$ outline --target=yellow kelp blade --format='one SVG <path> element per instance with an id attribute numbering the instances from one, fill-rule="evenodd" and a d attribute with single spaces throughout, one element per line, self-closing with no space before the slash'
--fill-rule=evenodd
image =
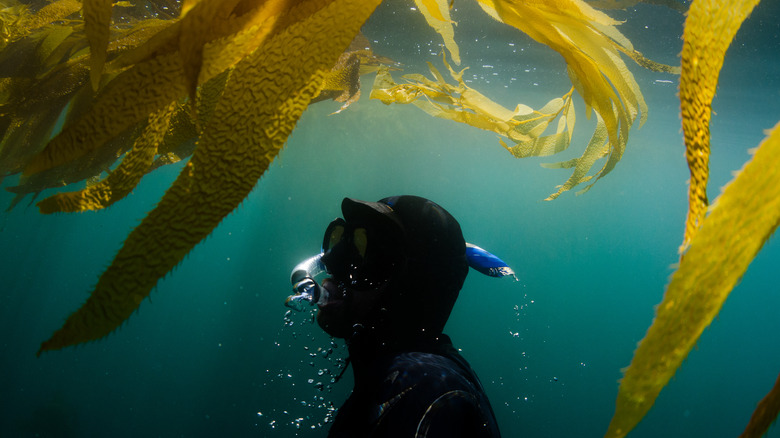
<path id="1" fill-rule="evenodd" d="M 341 108 L 333 113 L 339 113 L 358 100 L 360 96 L 360 59 L 356 52 L 346 52 L 341 54 L 336 64 L 326 76 L 324 80 L 322 89 L 318 95 L 313 98 L 312 103 L 328 99 L 332 99 L 338 102 L 343 102 Z"/>
<path id="2" fill-rule="evenodd" d="M 381 0 L 311 0 L 296 3 L 307 7 L 289 8 L 286 15 L 290 22 L 269 37 L 261 47 L 239 63 L 231 74 L 222 96 L 193 156 L 158 205 L 129 236 L 109 268 L 101 276 L 95 289 L 85 304 L 65 322 L 64 326 L 42 344 L 38 353 L 101 338 L 114 330 L 134 312 L 159 279 L 168 272 L 229 213 L 245 198 L 280 150 L 301 114 L 321 86 L 324 77 Z"/>
<path id="3" fill-rule="evenodd" d="M 26 35 L 35 30 L 73 14 L 81 9 L 83 4 L 78 0 L 57 0 L 45 6 L 32 15 L 25 14 L 21 20 L 15 22 L 13 26 L 4 30 L 9 33 L 9 40 L 12 41 Z"/>
<path id="4" fill-rule="evenodd" d="M 581 157 L 579 158 L 557 163 L 541 163 L 542 167 L 553 169 L 554 168 L 573 168 L 575 169 L 570 177 L 563 185 L 559 186 L 557 191 L 544 200 L 553 200 L 563 193 L 582 183 L 587 182 L 597 175 L 603 175 L 601 170 L 594 175 L 588 175 L 588 171 L 592 168 L 596 161 L 606 156 L 609 152 L 609 141 L 606 127 L 598 113 L 596 113 L 597 121 L 597 126 L 591 139 Z M 595 182 L 576 193 L 582 194 L 591 188 Z"/>
<path id="5" fill-rule="evenodd" d="M 683 34 L 683 47 L 681 55 L 682 69 L 680 81 L 680 95 L 683 131 L 686 148 L 686 155 L 691 177 L 689 185 L 689 207 L 681 252 L 687 246 L 704 218 L 708 203 L 707 194 L 708 168 L 710 149 L 710 137 L 709 126 L 711 115 L 711 106 L 726 51 L 743 21 L 748 16 L 759 0 L 696 0 L 690 6 Z"/>
<path id="6" fill-rule="evenodd" d="M 780 411 L 780 375 L 779 375 L 772 389 L 761 401 L 758 405 L 745 429 L 739 438 L 759 438 L 765 434 L 771 425 L 777 418 Z"/>
<path id="7" fill-rule="evenodd" d="M 181 32 L 178 36 L 178 45 L 180 56 L 182 57 L 185 76 L 188 84 L 188 94 L 193 101 L 197 93 L 195 93 L 203 60 L 203 48 L 206 43 L 218 37 L 224 36 L 224 31 L 230 32 L 224 24 L 230 19 L 230 15 L 239 0 L 224 0 L 220 2 L 208 1 L 200 2 L 192 7 L 187 13 L 185 18 L 181 20 Z"/>
<path id="8" fill-rule="evenodd" d="M 580 0 L 561 0 L 557 1 L 535 0 L 478 0 L 480 5 L 491 16 L 522 31 L 537 41 L 548 46 L 561 54 L 568 65 L 570 78 L 588 107 L 593 109 L 601 115 L 608 133 L 610 149 L 606 163 L 601 171 L 600 177 L 610 172 L 621 158 L 627 142 L 629 129 L 641 111 L 640 125 L 647 116 L 647 107 L 638 85 L 619 55 L 622 50 L 633 51 L 632 47 L 626 47 L 628 40 L 614 27 L 619 23 Z"/>
<path id="9" fill-rule="evenodd" d="M 46 143 L 63 109 L 68 105 L 69 101 L 88 81 L 88 68 L 85 63 L 74 63 L 68 62 L 47 75 L 34 81 L 27 78 L 15 78 L 11 82 L 15 88 L 8 94 L 9 99 L 3 103 L 3 117 L 7 121 L 0 142 L 0 174 L 18 173 Z"/>
<path id="10" fill-rule="evenodd" d="M 616 410 L 605 437 L 623 437 L 633 429 L 650 409 L 661 390 L 677 370 L 704 330 L 718 313 L 729 293 L 740 279 L 757 253 L 772 234 L 780 221 L 780 127 L 779 123 L 734 180 L 727 185 L 694 237 L 677 270 L 673 275 L 662 302 L 657 308 L 655 318 L 645 337 L 640 343 L 620 385 L 616 405 Z"/>
<path id="11" fill-rule="evenodd" d="M 186 87 L 182 80 L 182 67 L 180 58 L 174 53 L 156 57 L 141 63 L 122 73 L 112 80 L 97 97 L 89 112 L 63 128 L 61 132 L 49 142 L 43 150 L 31 160 L 24 171 L 24 175 L 30 175 L 65 164 L 101 147 L 120 133 L 146 118 L 151 113 L 155 112 L 186 94 Z"/>
<path id="12" fill-rule="evenodd" d="M 450 54 L 450 58 L 458 65 L 460 65 L 459 49 L 457 44 L 454 39 L 454 30 L 453 23 L 450 17 L 449 8 L 449 0 L 415 0 L 415 4 L 426 20 L 426 21 L 443 39 L 445 46 Z"/>
<path id="13" fill-rule="evenodd" d="M 86 36 L 90 46 L 90 74 L 92 86 L 95 91 L 99 88 L 101 77 L 107 54 L 107 49 L 109 41 L 112 5 L 112 0 L 83 0 L 83 13 L 85 24 Z"/>
<path id="14" fill-rule="evenodd" d="M 119 166 L 114 170 L 103 180 L 80 191 L 64 193 L 59 193 L 41 201 L 37 204 L 41 213 L 46 214 L 58 212 L 73 212 L 102 209 L 111 205 L 124 197 L 133 190 L 152 164 L 159 145 L 168 130 L 170 120 L 176 105 L 172 104 L 151 116 L 147 126 L 132 148 L 126 155 Z"/>
<path id="15" fill-rule="evenodd" d="M 143 53 L 137 58 L 138 63 L 121 73 L 102 89 L 90 111 L 79 119 L 67 125 L 25 168 L 24 173 L 28 175 L 43 171 L 66 163 L 97 149 L 124 130 L 145 119 L 149 114 L 186 95 L 188 84 L 185 80 L 184 61 L 180 53 L 176 52 L 181 31 L 180 20 L 163 29 L 147 42 L 130 53 Z M 233 65 L 244 56 L 255 49 L 274 26 L 275 20 L 266 20 L 271 23 L 260 27 L 250 20 L 263 15 L 262 11 L 273 9 L 292 2 L 277 0 L 273 2 L 261 2 L 260 11 L 247 12 L 241 20 L 232 18 L 218 26 L 219 32 L 209 35 L 226 37 L 218 41 L 220 61 L 227 60 L 231 62 L 221 62 L 218 68 L 205 68 L 211 59 L 204 54 L 204 69 L 200 71 L 199 80 L 205 82 Z M 194 20 L 200 16 L 194 12 L 214 3 L 222 3 L 213 0 L 198 2 L 183 20 Z M 244 37 L 248 32 L 245 26 L 249 26 L 253 36 L 248 43 Z M 165 41 L 172 40 L 175 44 L 163 44 L 159 48 L 155 42 L 161 40 Z M 236 35 L 233 39 L 227 38 L 227 34 Z"/>
<path id="16" fill-rule="evenodd" d="M 413 104 L 432 116 L 463 123 L 508 137 L 515 144 L 510 146 L 500 138 L 499 143 L 517 158 L 548 156 L 564 151 L 569 147 L 575 122 L 575 113 L 571 98 L 573 89 L 560 98 L 553 99 L 538 111 L 521 104 L 512 111 L 498 104 L 466 85 L 462 78 L 463 71 L 456 72 L 443 60 L 453 78 L 459 82 L 457 86 L 447 83 L 435 67 L 429 63 L 429 67 L 435 80 L 431 80 L 421 75 L 413 74 L 403 76 L 409 82 L 405 84 L 396 84 L 387 68 L 379 69 L 370 97 L 386 103 Z M 597 126 L 588 145 L 580 158 L 559 163 L 543 164 L 545 168 L 575 168 L 570 178 L 545 200 L 552 200 L 579 184 L 602 177 L 611 170 L 609 160 L 593 175 L 587 174 L 596 162 L 614 152 L 610 145 L 607 126 L 597 111 Z M 559 120 L 555 134 L 542 135 L 555 118 Z M 595 181 L 578 193 L 583 193 L 592 187 Z"/>
<path id="17" fill-rule="evenodd" d="M 535 148 L 533 144 L 541 135 L 550 123 L 571 106 L 571 91 L 561 98 L 553 99 L 540 112 L 521 104 L 513 110 L 507 109 L 466 85 L 462 78 L 463 71 L 455 72 L 444 60 L 445 64 L 458 84 L 454 85 L 447 83 L 437 69 L 429 62 L 429 67 L 435 80 L 431 80 L 421 75 L 414 74 L 403 76 L 410 83 L 396 84 L 386 67 L 379 69 L 370 97 L 381 101 L 386 104 L 396 103 L 405 104 L 411 103 L 432 116 L 462 123 L 506 136 L 518 145 L 523 145 L 525 151 L 546 151 L 546 149 Z M 565 125 L 564 131 L 571 130 L 571 126 Z"/>
<path id="18" fill-rule="evenodd" d="M 182 16 L 186 14 L 193 7 L 200 1 L 196 0 L 181 0 L 181 13 L 180 13 Z"/>

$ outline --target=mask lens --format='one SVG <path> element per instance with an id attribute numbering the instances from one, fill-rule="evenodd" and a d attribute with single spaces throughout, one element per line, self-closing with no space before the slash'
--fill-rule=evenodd
<path id="1" fill-rule="evenodd" d="M 353 233 L 353 243 L 357 249 L 358 253 L 361 258 L 365 258 L 368 241 L 366 228 L 356 228 Z"/>
<path id="2" fill-rule="evenodd" d="M 344 236 L 345 226 L 345 222 L 342 218 L 338 218 L 330 223 L 326 230 L 324 237 L 323 242 L 322 248 L 323 252 L 327 252 L 335 246 L 342 240 Z"/>
<path id="3" fill-rule="evenodd" d="M 390 259 L 388 249 L 373 240 L 378 236 L 370 233 L 366 227 L 355 227 L 340 218 L 333 221 L 327 228 L 323 241 L 323 262 L 328 272 L 333 278 L 359 289 L 369 289 L 377 286 L 388 279 L 395 261 Z M 368 240 L 372 241 L 370 250 Z"/>

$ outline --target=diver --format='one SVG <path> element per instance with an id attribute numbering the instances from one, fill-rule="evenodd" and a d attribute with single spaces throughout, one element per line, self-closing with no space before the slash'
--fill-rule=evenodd
<path id="1" fill-rule="evenodd" d="M 466 243 L 457 220 L 435 202 L 417 196 L 395 196 L 374 203 L 345 198 L 341 206 L 343 217 L 333 221 L 325 231 L 322 253 L 296 266 L 291 277 L 296 293 L 287 298 L 287 305 L 300 310 L 303 302 L 318 304 L 317 322 L 324 331 L 332 336 L 345 339 L 354 376 L 354 390 L 336 414 L 328 436 L 360 438 L 377 437 L 445 437 L 494 438 L 500 435 L 492 408 L 477 375 L 454 347 L 449 337 L 442 332 L 471 266 L 486 274 L 498 277 L 515 274 L 501 260 L 478 247 Z M 329 275 L 320 285 L 313 278 L 324 271 Z"/>

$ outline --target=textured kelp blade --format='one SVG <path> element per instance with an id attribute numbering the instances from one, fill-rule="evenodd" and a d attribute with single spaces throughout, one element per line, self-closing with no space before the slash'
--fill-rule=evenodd
<path id="1" fill-rule="evenodd" d="M 740 279 L 755 256 L 776 228 L 780 219 L 780 129 L 778 124 L 738 175 L 724 190 L 694 237 L 677 270 L 673 275 L 662 302 L 657 308 L 655 318 L 645 337 L 640 343 L 620 385 L 616 405 L 616 411 L 607 432 L 606 437 L 623 437 L 633 429 L 650 409 L 661 390 L 668 382 L 694 345 L 703 331 L 716 316 L 730 292 Z"/>
<path id="2" fill-rule="evenodd" d="M 680 81 L 680 93 L 683 132 L 686 146 L 686 156 L 691 176 L 689 187 L 689 206 L 682 251 L 692 238 L 704 218 L 708 202 L 706 190 L 709 170 L 710 138 L 709 126 L 711 115 L 711 105 L 716 89 L 719 75 L 727 49 L 744 19 L 748 16 L 759 0 L 698 0 L 693 2 L 689 10 L 683 35 L 683 47 L 681 55 L 682 69 Z"/>
<path id="3" fill-rule="evenodd" d="M 108 177 L 96 184 L 90 185 L 83 190 L 65 193 L 59 193 L 43 200 L 37 204 L 41 213 L 48 214 L 58 212 L 73 212 L 102 209 L 111 205 L 124 197 L 133 190 L 152 164 L 157 149 L 168 129 L 172 113 L 174 112 L 175 104 L 171 104 L 159 112 L 152 115 L 146 128 L 117 168 L 110 173 Z"/>
<path id="4" fill-rule="evenodd" d="M 762 437 L 777 418 L 780 411 L 780 375 L 779 375 L 772 389 L 761 401 L 758 405 L 745 429 L 739 438 L 758 438 Z"/>
<path id="5" fill-rule="evenodd" d="M 450 17 L 449 8 L 449 0 L 415 0 L 417 8 L 425 18 L 428 24 L 443 38 L 445 46 L 449 52 L 451 58 L 456 64 L 460 64 L 459 48 L 454 39 L 454 27 Z"/>
<path id="6" fill-rule="evenodd" d="M 181 79 L 185 76 L 182 56 L 174 50 L 178 47 L 178 38 L 182 31 L 179 21 L 160 31 L 160 37 L 154 37 L 147 43 L 136 49 L 145 55 L 138 58 L 139 63 L 122 73 L 104 87 L 91 111 L 67 126 L 30 163 L 25 169 L 25 174 L 33 174 L 66 163 L 100 147 L 123 130 L 143 120 L 151 113 L 187 94 L 187 83 Z M 254 50 L 270 29 L 262 28 L 258 32 L 250 19 L 257 18 L 258 13 L 247 13 L 243 20 L 230 20 L 228 24 L 222 23 L 218 35 L 240 32 L 248 25 L 261 35 L 252 39 L 251 44 L 243 43 L 238 51 L 227 42 L 222 46 L 223 58 L 231 54 L 231 63 L 222 63 L 218 69 L 212 68 L 200 72 L 200 80 L 205 82 L 228 68 L 248 53 Z M 200 15 L 194 13 L 213 2 L 201 1 L 184 18 L 194 20 Z M 284 5 L 291 2 L 266 2 Z M 155 45 L 161 41 L 170 41 L 161 46 Z"/>
<path id="7" fill-rule="evenodd" d="M 174 53 L 156 57 L 137 65 L 122 73 L 111 81 L 100 94 L 89 112 L 63 129 L 57 136 L 53 138 L 41 152 L 33 158 L 24 171 L 26 176 L 64 164 L 99 148 L 120 133 L 146 118 L 151 113 L 158 110 L 187 93 L 182 80 L 182 67 L 180 58 Z"/>
<path id="8" fill-rule="evenodd" d="M 330 99 L 335 101 L 344 103 L 339 110 L 335 111 L 333 114 L 339 113 L 358 100 L 361 94 L 360 89 L 360 59 L 357 53 L 353 52 L 344 52 L 339 58 L 336 64 L 327 75 L 324 80 L 322 89 L 319 95 L 315 96 L 312 103 Z"/>
<path id="9" fill-rule="evenodd" d="M 179 36 L 179 53 L 182 58 L 184 71 L 188 86 L 188 92 L 191 99 L 195 99 L 195 93 L 202 64 L 203 46 L 217 36 L 223 36 L 225 32 L 229 32 L 224 23 L 229 20 L 231 12 L 239 0 L 224 0 L 220 2 L 208 1 L 200 2 L 192 8 L 181 22 L 181 32 Z"/>
<path id="10" fill-rule="evenodd" d="M 38 29 L 55 21 L 60 20 L 78 11 L 82 8 L 82 3 L 77 0 L 59 0 L 48 4 L 39 10 L 33 15 L 29 17 L 21 23 L 23 27 L 24 32 L 21 36 Z"/>
<path id="11" fill-rule="evenodd" d="M 107 51 L 110 34 L 110 28 L 112 5 L 112 0 L 83 0 L 83 13 L 85 24 L 86 35 L 90 46 L 90 74 L 92 86 L 94 90 L 98 89 L 103 69 L 107 55 Z"/>
<path id="12" fill-rule="evenodd" d="M 237 65 L 228 82 L 211 123 L 207 126 L 191 159 L 158 205 L 130 235 L 109 268 L 104 272 L 90 298 L 50 339 L 42 344 L 38 353 L 101 338 L 115 329 L 134 312 L 159 279 L 168 272 L 229 213 L 245 198 L 280 150 L 301 114 L 321 86 L 323 78 L 378 4 L 380 0 L 316 0 L 289 11 L 286 15 L 295 19 L 283 29 L 279 29 L 263 46 Z"/>

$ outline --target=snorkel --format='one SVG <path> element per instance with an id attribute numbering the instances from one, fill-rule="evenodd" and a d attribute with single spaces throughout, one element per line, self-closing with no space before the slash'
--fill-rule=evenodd
<path id="1" fill-rule="evenodd" d="M 325 253 L 320 253 L 301 262 L 293 268 L 290 279 L 294 293 L 286 298 L 284 305 L 298 311 L 306 310 L 306 302 L 309 306 L 324 305 L 328 300 L 328 292 L 314 280 L 316 276 L 326 271 L 322 258 Z M 466 258 L 470 267 L 485 275 L 498 278 L 507 276 L 511 276 L 517 281 L 515 273 L 504 261 L 484 249 L 466 242 Z"/>
<path id="2" fill-rule="evenodd" d="M 294 293 L 285 299 L 285 306 L 289 307 L 297 311 L 302 311 L 306 309 L 306 302 L 310 306 L 327 303 L 327 290 L 320 286 L 313 278 L 325 271 L 325 267 L 321 260 L 324 253 L 320 253 L 301 262 L 293 268 L 290 279 Z"/>

